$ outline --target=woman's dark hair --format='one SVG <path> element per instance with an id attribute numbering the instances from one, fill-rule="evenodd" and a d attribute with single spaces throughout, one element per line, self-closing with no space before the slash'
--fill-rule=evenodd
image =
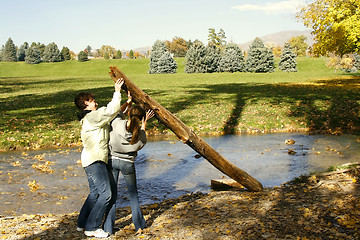
<path id="1" fill-rule="evenodd" d="M 78 109 L 83 110 L 88 106 L 85 103 L 85 101 L 90 101 L 95 99 L 95 98 L 94 94 L 86 92 L 80 92 L 75 98 L 74 102 Z"/>
<path id="2" fill-rule="evenodd" d="M 140 133 L 140 123 L 143 118 L 145 118 L 146 114 L 145 110 L 141 107 L 137 105 L 133 105 L 135 106 L 132 106 L 129 112 L 130 120 L 130 124 L 127 130 L 127 131 L 132 133 L 132 138 L 130 142 L 130 144 L 134 144 L 139 141 Z"/>

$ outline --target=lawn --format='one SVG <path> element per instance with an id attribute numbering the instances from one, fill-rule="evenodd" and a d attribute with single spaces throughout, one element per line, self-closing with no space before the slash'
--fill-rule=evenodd
<path id="1" fill-rule="evenodd" d="M 21 62 L 12 63 L 0 62 L 0 78 L 1 92 L 0 147 L 2 151 L 18 149 L 34 149 L 53 146 L 68 146 L 80 144 L 79 124 L 76 118 L 77 111 L 72 100 L 79 91 L 90 91 L 94 93 L 100 106 L 105 105 L 111 98 L 114 84 L 108 75 L 109 66 L 116 65 L 136 84 L 154 99 L 178 117 L 198 134 L 227 134 L 290 131 L 302 131 L 315 130 L 334 133 L 343 131 L 359 129 L 360 125 L 360 76 L 326 68 L 326 58 L 313 58 L 303 57 L 297 59 L 299 71 L 295 73 L 285 73 L 277 70 L 273 73 L 232 73 L 188 74 L 184 73 L 184 58 L 176 58 L 179 68 L 176 74 L 147 75 L 149 59 L 91 60 L 87 62 L 70 61 L 57 63 L 44 63 L 32 65 Z M 163 125 L 154 120 L 149 123 L 150 134 L 169 132 Z"/>

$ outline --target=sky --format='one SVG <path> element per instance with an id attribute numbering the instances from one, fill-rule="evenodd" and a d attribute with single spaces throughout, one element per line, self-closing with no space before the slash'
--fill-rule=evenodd
<path id="1" fill-rule="evenodd" d="M 4 45 L 10 37 L 17 47 L 25 43 L 39 42 L 46 45 L 52 42 L 56 43 L 60 51 L 64 45 L 77 54 L 88 46 L 95 50 L 104 45 L 109 45 L 118 50 L 127 50 L 152 46 L 156 40 L 171 40 L 175 37 L 180 37 L 191 41 L 199 40 L 206 44 L 210 27 L 217 32 L 224 29 L 227 41 L 241 44 L 262 36 L 286 30 L 307 30 L 302 23 L 296 19 L 295 14 L 307 0 L 179 0 L 65 0 L 0 0 L 0 45 Z"/>

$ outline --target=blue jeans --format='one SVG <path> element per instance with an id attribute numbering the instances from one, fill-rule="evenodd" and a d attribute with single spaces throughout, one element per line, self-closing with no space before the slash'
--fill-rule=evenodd
<path id="1" fill-rule="evenodd" d="M 145 220 L 141 211 L 138 196 L 135 167 L 134 162 L 127 161 L 116 157 L 110 157 L 108 164 L 112 172 L 113 176 L 112 189 L 112 193 L 113 197 L 109 206 L 109 211 L 104 224 L 104 230 L 112 235 L 116 216 L 116 210 L 117 188 L 119 174 L 120 170 L 124 177 L 128 190 L 130 197 L 130 202 L 132 213 L 132 219 L 136 230 L 140 229 L 138 228 L 144 229 L 145 225 Z"/>
<path id="2" fill-rule="evenodd" d="M 93 231 L 100 228 L 107 208 L 110 202 L 112 195 L 110 181 L 109 179 L 112 177 L 106 163 L 101 161 L 97 161 L 88 166 L 84 167 L 88 180 L 89 184 L 90 192 L 80 211 L 77 224 L 79 228 L 84 228 L 88 231 Z"/>

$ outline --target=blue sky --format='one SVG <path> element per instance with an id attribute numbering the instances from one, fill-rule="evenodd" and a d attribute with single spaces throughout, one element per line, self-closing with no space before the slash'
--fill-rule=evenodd
<path id="1" fill-rule="evenodd" d="M 89 45 L 95 50 L 103 45 L 109 45 L 117 49 L 126 50 L 150 46 L 157 40 L 171 40 L 176 36 L 193 41 L 197 39 L 207 44 L 208 28 L 215 28 L 217 33 L 221 27 L 225 32 L 227 40 L 240 44 L 271 33 L 288 30 L 306 30 L 302 23 L 297 21 L 295 14 L 299 5 L 304 4 L 305 0 L 191 0 L 181 0 L 175 1 L 167 0 L 72 0 L 0 0 L 0 20 L 1 24 L 0 39 L 0 44 L 4 45 L 10 36 L 14 42 L 18 46 L 25 42 L 40 42 L 46 45 L 52 42 L 56 43 L 60 50 L 64 45 L 76 53 L 84 49 Z"/>

